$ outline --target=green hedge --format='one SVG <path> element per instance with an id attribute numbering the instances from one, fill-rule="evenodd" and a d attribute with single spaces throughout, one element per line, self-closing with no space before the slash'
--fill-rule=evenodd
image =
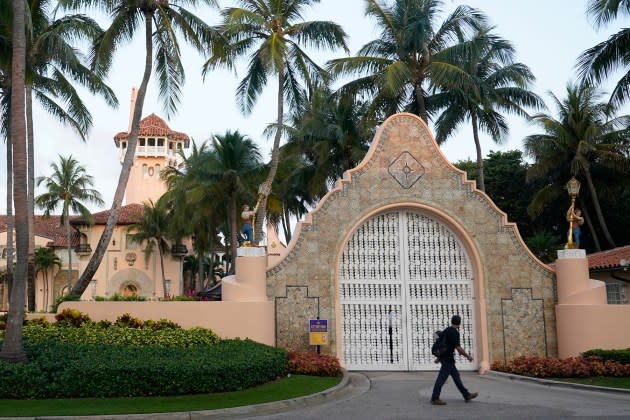
<path id="1" fill-rule="evenodd" d="M 36 342 L 26 342 L 25 347 L 30 363 L 22 364 L 13 364 L 0 361 L 0 398 L 53 398 L 108 397 L 194 394 L 240 390 L 270 381 L 287 373 L 287 354 L 285 350 L 275 348 L 248 340 L 224 340 L 212 345 L 201 345 L 185 348 L 165 347 L 152 345 L 143 347 L 119 345 L 71 344 L 49 340 Z"/>
<path id="2" fill-rule="evenodd" d="M 617 362 L 621 364 L 630 364 L 630 347 L 629 349 L 615 350 L 592 349 L 582 353 L 583 357 L 587 358 L 591 356 L 596 356 L 600 357 L 605 361 L 611 360 Z"/>
<path id="3" fill-rule="evenodd" d="M 57 326 L 53 324 L 46 326 L 35 324 L 28 324 L 23 327 L 23 337 L 26 342 L 34 343 L 51 340 L 73 344 L 101 344 L 146 346 L 155 345 L 167 347 L 180 347 L 185 348 L 200 345 L 210 345 L 218 342 L 219 338 L 213 331 L 205 328 L 173 329 L 131 328 L 114 325 L 108 326 L 92 323 L 88 323 L 80 328 L 69 326 Z"/>

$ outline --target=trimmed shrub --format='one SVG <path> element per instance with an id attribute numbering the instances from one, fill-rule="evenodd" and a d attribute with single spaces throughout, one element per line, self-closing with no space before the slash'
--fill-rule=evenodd
<path id="1" fill-rule="evenodd" d="M 119 294 L 113 294 L 112 296 L 108 297 L 99 296 L 95 296 L 94 299 L 96 301 L 145 301 L 148 299 L 144 296 L 138 295 L 123 296 Z"/>
<path id="2" fill-rule="evenodd" d="M 594 349 L 583 352 L 582 355 L 583 357 L 588 358 L 591 356 L 596 356 L 600 357 L 604 361 L 614 361 L 621 364 L 630 364 L 630 348 L 628 349 L 612 350 Z"/>
<path id="3" fill-rule="evenodd" d="M 52 341 L 74 344 L 96 344 L 127 345 L 139 347 L 148 346 L 175 347 L 187 348 L 202 345 L 211 345 L 219 342 L 219 337 L 211 330 L 202 328 L 180 329 L 160 329 L 156 330 L 149 328 L 131 328 L 114 325 L 105 328 L 99 324 L 89 323 L 80 328 L 68 326 L 52 324 L 48 327 L 37 325 L 28 325 L 23 327 L 23 336 L 25 341 L 33 343 Z"/>
<path id="4" fill-rule="evenodd" d="M 288 357 L 288 368 L 290 373 L 317 376 L 338 376 L 342 374 L 342 370 L 339 362 L 336 357 L 329 355 L 306 352 L 289 352 Z"/>
<path id="5" fill-rule="evenodd" d="M 31 362 L 27 364 L 12 364 L 0 361 L 0 398 L 49 398 L 112 397 L 195 394 L 241 390 L 273 380 L 286 374 L 287 354 L 285 350 L 275 348 L 248 340 L 225 340 L 210 346 L 203 345 L 187 348 L 167 348 L 155 346 L 139 347 L 115 345 L 70 344 L 50 341 L 26 344 L 27 354 Z"/>
<path id="6" fill-rule="evenodd" d="M 564 378 L 577 377 L 604 376 L 616 376 L 621 377 L 630 376 L 630 364 L 621 364 L 615 361 L 611 360 L 604 361 L 601 357 L 595 356 L 591 356 L 587 358 L 581 357 L 573 357 L 565 359 L 550 358 L 533 356 L 521 356 L 513 360 L 506 364 L 502 362 L 496 362 L 492 364 L 491 369 L 497 371 L 541 378 L 552 377 Z"/>
<path id="7" fill-rule="evenodd" d="M 125 313 L 117 318 L 114 325 L 121 327 L 136 328 L 142 328 L 144 325 L 144 321 L 140 320 L 139 318 L 133 317 L 128 313 Z"/>

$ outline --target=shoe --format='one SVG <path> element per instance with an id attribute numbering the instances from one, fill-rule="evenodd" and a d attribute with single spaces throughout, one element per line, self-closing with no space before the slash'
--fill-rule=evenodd
<path id="1" fill-rule="evenodd" d="M 470 393 L 466 398 L 465 396 L 465 401 L 468 402 L 477 397 L 478 395 L 478 393 L 474 392 L 476 393 Z"/>
<path id="2" fill-rule="evenodd" d="M 434 405 L 446 405 L 447 403 L 445 401 L 438 399 L 434 400 L 431 400 L 431 404 Z"/>

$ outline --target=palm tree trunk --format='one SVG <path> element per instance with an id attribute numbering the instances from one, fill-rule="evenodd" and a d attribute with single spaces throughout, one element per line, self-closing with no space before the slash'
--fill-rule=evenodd
<path id="1" fill-rule="evenodd" d="M 425 104 L 424 97 L 424 92 L 422 88 L 422 83 L 420 80 L 415 86 L 414 90 L 415 92 L 416 100 L 418 105 L 418 109 L 419 117 L 428 125 L 428 116 Z"/>
<path id="2" fill-rule="evenodd" d="M 471 111 L 471 116 L 473 132 L 474 139 L 476 151 L 477 165 L 477 185 L 480 190 L 485 192 L 485 185 L 483 165 L 483 158 L 480 143 L 478 129 L 478 119 L 476 113 L 473 111 Z"/>
<path id="3" fill-rule="evenodd" d="M 163 292 L 163 297 L 166 298 L 168 297 L 169 293 L 167 293 L 167 289 L 164 266 L 163 256 L 162 247 L 161 247 L 158 242 L 158 250 L 160 259 L 161 269 L 162 280 Z"/>
<path id="4" fill-rule="evenodd" d="M 65 224 L 67 239 L 66 237 L 67 243 L 68 263 L 67 280 L 68 294 L 72 294 L 72 279 L 71 275 L 72 271 L 72 263 L 71 240 L 71 233 L 69 217 L 69 209 L 67 209 L 65 216 L 64 214 L 65 220 Z"/>
<path id="5" fill-rule="evenodd" d="M 97 270 L 106 252 L 114 230 L 117 223 L 132 165 L 135 158 L 135 153 L 140 125 L 140 121 L 141 117 L 148 84 L 152 71 L 152 53 L 153 49 L 152 38 L 152 20 L 149 12 L 145 12 L 145 46 L 146 50 L 144 74 L 140 87 L 137 93 L 137 98 L 135 103 L 130 134 L 126 152 L 109 216 L 104 230 L 101 236 L 94 252 L 89 262 L 74 288 L 76 294 L 83 294 Z"/>
<path id="6" fill-rule="evenodd" d="M 27 282 L 28 294 L 28 310 L 32 312 L 36 310 L 36 277 L 34 265 L 34 252 L 35 248 L 34 229 L 34 185 L 35 181 L 34 172 L 34 142 L 32 102 L 32 86 L 28 84 L 25 88 L 25 95 L 27 136 L 28 190 L 27 200 L 28 212 L 28 257 L 27 268 L 28 278 Z"/>
<path id="7" fill-rule="evenodd" d="M 237 212 L 236 195 L 237 194 L 233 193 L 230 198 L 230 207 L 229 211 L 230 225 L 230 251 L 233 257 L 234 262 L 235 261 L 237 253 L 238 238 L 237 237 L 238 233 L 237 232 L 238 228 L 237 219 Z"/>
<path id="8" fill-rule="evenodd" d="M 14 248 L 13 244 L 14 240 L 14 232 L 13 203 L 13 152 L 11 139 L 10 138 L 6 140 L 7 154 L 7 195 L 6 199 L 7 219 L 7 238 L 6 243 L 7 273 L 5 282 L 5 286 L 2 298 L 2 307 L 7 309 L 10 299 L 10 292 L 12 287 L 14 270 L 13 263 Z"/>
<path id="9" fill-rule="evenodd" d="M 282 221 L 283 229 L 285 236 L 285 241 L 287 245 L 291 240 L 291 235 L 290 220 L 290 216 L 289 212 L 283 204 L 282 215 Z"/>
<path id="10" fill-rule="evenodd" d="M 582 211 L 583 214 L 590 233 L 595 245 L 597 251 L 602 251 L 601 246 L 595 229 L 586 206 L 583 206 Z"/>
<path id="11" fill-rule="evenodd" d="M 607 227 L 600 205 L 596 190 L 591 177 L 590 171 L 587 166 L 584 166 L 584 172 L 587 182 L 588 187 L 591 194 L 591 198 L 595 211 L 596 215 L 605 237 L 611 248 L 615 248 L 616 246 L 612 237 Z"/>
<path id="12" fill-rule="evenodd" d="M 25 297 L 25 283 L 27 275 L 28 240 L 27 180 L 26 144 L 25 103 L 24 93 L 25 77 L 26 40 L 25 31 L 25 3 L 21 0 L 13 0 L 13 25 L 12 38 L 13 44 L 11 82 L 11 109 L 10 113 L 11 139 L 13 143 L 13 159 L 15 214 L 17 264 L 14 281 L 11 289 L 10 304 L 4 339 L 0 353 L 0 360 L 12 362 L 24 362 L 28 360 L 23 346 L 22 331 Z"/>
<path id="13" fill-rule="evenodd" d="M 269 173 L 266 179 L 260 187 L 259 191 L 262 189 L 265 193 L 261 198 L 257 212 L 255 226 L 255 242 L 259 242 L 263 236 L 263 228 L 267 210 L 266 206 L 267 202 L 267 198 L 276 175 L 279 163 L 279 150 L 282 133 L 284 98 L 284 69 L 279 69 L 278 82 L 277 105 L 277 126 L 273 146 Z"/>

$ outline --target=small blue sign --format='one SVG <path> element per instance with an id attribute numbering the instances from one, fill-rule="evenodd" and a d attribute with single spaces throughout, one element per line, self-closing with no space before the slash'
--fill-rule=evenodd
<path id="1" fill-rule="evenodd" d="M 312 333 L 320 332 L 318 333 L 327 332 L 328 332 L 328 320 L 324 319 L 312 319 L 310 320 L 309 321 L 309 331 Z"/>

